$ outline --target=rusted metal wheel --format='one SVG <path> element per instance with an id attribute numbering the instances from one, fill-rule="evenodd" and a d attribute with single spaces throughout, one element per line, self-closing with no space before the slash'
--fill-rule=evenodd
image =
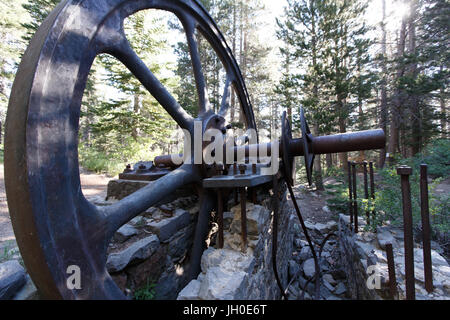
<path id="1" fill-rule="evenodd" d="M 301 106 L 300 111 L 300 121 L 302 136 L 304 155 L 305 166 L 307 174 L 308 182 L 310 186 L 312 183 L 312 171 L 315 155 L 312 151 L 312 136 L 304 114 L 304 110 Z"/>
<path id="2" fill-rule="evenodd" d="M 101 53 L 108 53 L 119 59 L 160 103 L 180 126 L 193 134 L 194 120 L 177 102 L 132 50 L 124 34 L 123 22 L 126 17 L 140 10 L 153 8 L 172 12 L 179 18 L 185 30 L 189 46 L 200 104 L 198 120 L 202 121 L 204 129 L 212 125 L 220 129 L 225 127 L 224 115 L 229 107 L 230 86 L 234 86 L 242 108 L 247 128 L 256 128 L 253 113 L 239 68 L 223 36 L 210 16 L 196 0 L 68 0 L 60 3 L 36 33 L 24 55 L 13 86 L 7 117 L 5 148 L 5 180 L 9 209 L 16 238 L 27 269 L 44 298 L 83 299 L 121 299 L 125 297 L 112 280 L 105 267 L 109 242 L 119 227 L 184 184 L 200 182 L 203 176 L 199 166 L 186 164 L 113 205 L 100 208 L 88 202 L 81 191 L 78 158 L 78 137 L 80 106 L 89 71 L 96 56 Z M 194 30 L 200 31 L 221 59 L 227 74 L 223 100 L 219 113 L 215 115 L 209 106 Z M 202 192 L 201 208 L 195 241 L 201 241 L 215 197 L 207 192 Z M 66 287 L 67 270 L 70 265 L 79 265 L 81 272 L 81 290 Z"/>
<path id="3" fill-rule="evenodd" d="M 294 184 L 295 166 L 295 158 L 290 149 L 290 143 L 292 139 L 292 133 L 290 124 L 288 119 L 286 115 L 286 111 L 284 111 L 282 115 L 281 125 L 282 127 L 281 145 L 283 164 L 285 178 L 288 183 L 292 186 Z"/>
<path id="4" fill-rule="evenodd" d="M 285 110 L 282 115 L 282 119 L 281 123 L 282 127 L 282 135 L 280 140 L 284 174 L 286 180 L 292 187 L 294 183 L 295 167 L 295 156 L 303 154 L 305 162 L 305 166 L 307 174 L 307 178 L 310 186 L 312 183 L 312 171 L 315 154 L 312 151 L 312 145 L 313 137 L 305 118 L 303 108 L 300 108 L 300 123 L 302 135 L 301 144 L 301 153 L 298 152 L 298 146 L 293 146 L 298 142 L 294 142 L 292 136 L 292 132 L 290 124 L 286 116 Z"/>

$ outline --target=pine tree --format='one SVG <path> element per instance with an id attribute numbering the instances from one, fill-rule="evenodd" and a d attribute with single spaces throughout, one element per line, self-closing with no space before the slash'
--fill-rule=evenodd
<path id="1" fill-rule="evenodd" d="M 2 140 L 2 125 L 4 122 L 10 92 L 13 80 L 20 57 L 25 47 L 24 43 L 20 40 L 24 32 L 23 28 L 20 24 L 21 21 L 25 21 L 29 19 L 27 12 L 20 5 L 25 1 L 21 0 L 2 0 L 0 3 L 0 144 Z"/>
<path id="2" fill-rule="evenodd" d="M 100 59 L 107 72 L 106 82 L 120 93 L 114 99 L 104 102 L 94 111 L 97 119 L 92 125 L 95 135 L 113 134 L 118 142 L 130 137 L 137 142 L 143 137 L 150 138 L 153 143 L 161 145 L 167 142 L 167 138 L 175 127 L 175 123 L 159 104 L 145 89 L 132 73 L 114 58 L 108 55 L 101 55 Z M 149 68 L 160 80 L 163 84 L 170 88 L 174 85 L 171 80 L 161 78 L 162 71 L 169 69 L 168 64 L 159 62 L 154 58 L 169 46 L 164 36 L 166 31 L 161 18 L 158 18 L 152 11 L 141 11 L 125 19 L 124 27 L 127 38 L 136 54 L 146 63 Z"/>
<path id="3" fill-rule="evenodd" d="M 22 6 L 27 10 L 31 17 L 31 21 L 22 24 L 27 31 L 23 38 L 27 43 L 31 39 L 34 34 L 51 11 L 56 7 L 60 0 L 30 0 Z"/>

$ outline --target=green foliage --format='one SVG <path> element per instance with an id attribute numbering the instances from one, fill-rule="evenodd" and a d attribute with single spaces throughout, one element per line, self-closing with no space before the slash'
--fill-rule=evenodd
<path id="1" fill-rule="evenodd" d="M 0 251 L 0 263 L 2 263 L 9 260 L 17 253 L 18 249 L 16 246 L 14 241 L 10 240 L 9 240 L 2 243 L 3 247 L 2 251 Z M 19 259 L 19 262 L 21 262 L 21 259 Z"/>
<path id="2" fill-rule="evenodd" d="M 141 161 L 144 159 L 152 159 L 161 153 L 159 149 L 154 150 L 154 140 L 141 138 L 137 142 L 131 137 L 124 138 L 120 143 L 109 144 L 106 136 L 101 137 L 92 143 L 99 147 L 97 148 L 90 147 L 84 144 L 79 144 L 79 160 L 82 167 L 91 171 L 101 173 L 105 173 L 111 176 L 114 176 L 123 171 L 126 164 Z"/>
<path id="3" fill-rule="evenodd" d="M 428 175 L 436 178 L 440 177 L 445 178 L 450 175 L 450 140 L 446 139 L 439 139 L 432 142 L 426 146 L 424 151 L 420 154 L 417 154 L 413 159 L 413 164 L 416 168 L 422 163 L 428 164 Z"/>
<path id="4" fill-rule="evenodd" d="M 344 177 L 344 174 L 343 169 L 337 166 L 330 166 L 332 167 L 327 167 L 324 171 L 324 177 L 333 177 L 340 180 L 341 181 L 343 181 Z"/>
<path id="5" fill-rule="evenodd" d="M 156 284 L 148 279 L 147 280 L 147 284 L 143 287 L 135 291 L 134 295 L 134 299 L 137 300 L 154 300 L 155 298 L 155 288 Z"/>
<path id="6" fill-rule="evenodd" d="M 377 172 L 381 178 L 380 182 L 377 186 L 377 190 L 375 194 L 375 208 L 378 218 L 378 223 L 389 221 L 394 225 L 402 225 L 403 221 L 400 177 L 396 171 L 395 167 L 383 169 Z M 450 196 L 446 195 L 442 197 L 436 196 L 433 192 L 436 186 L 442 179 L 436 179 L 433 183 L 429 185 L 429 205 L 432 227 L 436 231 L 444 233 L 449 231 L 450 225 L 449 213 L 448 209 Z M 418 167 L 413 167 L 413 174 L 409 177 L 411 192 L 412 213 L 413 219 L 413 225 L 416 231 L 421 230 L 420 195 L 420 171 Z"/>
<path id="7" fill-rule="evenodd" d="M 338 213 L 348 213 L 348 188 L 345 181 L 338 179 L 338 183 L 325 185 L 325 190 L 327 194 L 331 196 L 331 197 L 327 199 L 327 205 L 333 212 Z"/>
<path id="8" fill-rule="evenodd" d="M 403 224 L 403 215 L 400 176 L 396 173 L 396 167 L 388 167 L 383 169 L 374 171 L 378 177 L 375 192 L 375 199 L 364 199 L 364 192 L 363 179 L 359 175 L 357 179 L 357 193 L 358 197 L 357 202 L 359 216 L 365 216 L 366 212 L 370 212 L 370 223 L 367 227 L 368 230 L 376 231 L 376 227 L 388 222 L 393 225 L 400 226 Z M 429 186 L 429 206 L 431 223 L 434 234 L 448 234 L 450 231 L 450 221 L 449 217 L 450 199 L 450 195 L 437 195 L 433 192 L 436 187 L 442 180 L 442 178 L 434 180 Z M 413 221 L 413 226 L 416 232 L 420 232 L 421 228 L 420 195 L 420 170 L 418 165 L 415 165 L 416 159 L 411 158 L 402 160 L 401 164 L 410 165 L 413 169 L 413 173 L 410 177 L 411 198 Z M 326 193 L 332 196 L 327 200 L 327 204 L 332 211 L 339 213 L 344 213 L 348 214 L 348 185 L 344 179 L 340 179 L 341 184 L 326 186 Z M 436 166 L 436 163 L 431 163 L 430 167 Z"/>
<path id="9" fill-rule="evenodd" d="M 21 24 L 27 31 L 27 32 L 23 39 L 28 42 L 45 19 L 48 15 L 57 5 L 57 4 L 61 2 L 60 0 L 30 0 L 22 6 L 27 10 L 31 17 L 31 21 Z"/>

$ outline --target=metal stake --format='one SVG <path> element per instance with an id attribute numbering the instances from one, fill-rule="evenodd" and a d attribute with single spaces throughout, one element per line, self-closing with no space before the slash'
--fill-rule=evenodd
<path id="1" fill-rule="evenodd" d="M 241 251 L 246 254 L 247 248 L 247 228 L 246 207 L 246 192 L 245 187 L 241 187 L 243 188 L 239 188 L 240 192 L 240 194 L 241 200 L 240 198 L 241 206 Z"/>
<path id="2" fill-rule="evenodd" d="M 235 206 L 238 202 L 238 190 L 236 189 L 233 190 L 234 200 L 234 201 Z M 237 175 L 237 164 L 235 161 L 233 164 L 233 175 Z"/>
<path id="3" fill-rule="evenodd" d="M 430 294 L 433 290 L 432 267 L 431 252 L 430 237 L 431 231 L 429 217 L 428 189 L 427 172 L 427 164 L 420 164 L 420 183 L 421 205 L 422 234 L 423 242 L 423 254 L 424 268 L 425 288 Z"/>
<path id="4" fill-rule="evenodd" d="M 365 199 L 369 200 L 368 182 L 367 162 L 368 161 L 364 161 L 363 164 L 363 169 L 364 187 L 364 191 Z M 370 215 L 368 210 L 366 210 L 366 222 L 369 226 L 370 220 Z"/>
<path id="5" fill-rule="evenodd" d="M 350 228 L 352 227 L 353 223 L 353 209 L 352 190 L 352 166 L 350 161 L 348 161 L 348 179 L 349 197 L 349 203 L 348 203 L 350 219 Z"/>
<path id="6" fill-rule="evenodd" d="M 405 166 L 401 166 L 397 168 L 397 172 L 401 177 L 401 181 L 403 208 L 404 234 L 405 262 L 406 297 L 407 300 L 415 300 L 415 288 L 414 265 L 413 229 L 411 198 L 411 192 L 410 188 L 409 177 L 412 173 L 412 168 Z"/>
<path id="7" fill-rule="evenodd" d="M 223 203 L 222 190 L 218 188 L 217 193 L 217 202 L 218 210 L 217 208 L 218 218 L 218 225 L 219 231 L 218 229 L 219 235 L 218 234 L 219 249 L 223 248 L 224 244 L 224 235 L 223 216 Z"/>
<path id="8" fill-rule="evenodd" d="M 251 188 L 251 191 L 252 203 L 255 204 L 257 203 L 257 196 L 256 187 L 252 187 L 254 188 Z"/>
<path id="9" fill-rule="evenodd" d="M 396 279 L 395 266 L 393 252 L 393 248 L 391 243 L 387 243 L 386 246 L 386 250 L 388 267 L 389 279 L 390 293 L 392 300 L 393 298 L 394 300 L 397 295 L 397 284 Z"/>
<path id="10" fill-rule="evenodd" d="M 352 169 L 353 181 L 352 185 L 353 189 L 353 206 L 354 226 L 354 232 L 357 233 L 358 233 L 358 215 L 357 196 L 357 189 L 356 170 L 356 163 L 354 162 L 351 163 Z"/>
<path id="11" fill-rule="evenodd" d="M 369 171 L 370 181 L 371 197 L 373 201 L 375 198 L 375 190 L 374 177 L 373 162 L 369 162 Z M 373 209 L 371 213 L 374 220 L 375 217 L 375 212 Z"/>

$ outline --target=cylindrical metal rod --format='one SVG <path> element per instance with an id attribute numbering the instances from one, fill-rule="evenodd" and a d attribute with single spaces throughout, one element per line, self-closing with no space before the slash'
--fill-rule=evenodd
<path id="1" fill-rule="evenodd" d="M 240 192 L 240 194 L 241 200 L 240 198 L 241 206 L 241 251 L 246 254 L 247 248 L 247 227 L 246 206 L 246 192 L 245 187 L 241 187 L 243 188 L 239 188 Z"/>
<path id="2" fill-rule="evenodd" d="M 354 232 L 357 233 L 358 233 L 358 213 L 357 196 L 357 192 L 356 167 L 356 163 L 354 162 L 351 163 L 352 168 L 352 172 L 353 180 L 352 184 L 353 192 L 353 208 L 354 228 Z"/>
<path id="3" fill-rule="evenodd" d="M 257 203 L 257 194 L 256 187 L 252 187 L 251 189 L 251 193 L 252 203 L 255 204 Z"/>
<path id="4" fill-rule="evenodd" d="M 313 137 L 312 144 L 312 153 L 317 154 L 337 153 L 364 150 L 377 149 L 384 148 L 386 139 L 384 131 L 381 128 L 376 130 L 369 130 L 356 132 L 352 132 L 333 135 L 325 136 Z"/>
<path id="5" fill-rule="evenodd" d="M 348 203 L 350 219 L 350 228 L 352 228 L 353 224 L 353 202 L 352 191 L 353 193 L 352 184 L 352 166 L 350 161 L 348 161 L 348 179 L 349 197 L 349 203 Z"/>
<path id="6" fill-rule="evenodd" d="M 414 265 L 413 229 L 411 198 L 411 194 L 409 177 L 412 173 L 412 168 L 405 166 L 401 166 L 397 168 L 397 172 L 401 177 L 402 200 L 404 229 L 404 239 L 405 261 L 406 300 L 415 300 L 415 288 Z"/>
<path id="7" fill-rule="evenodd" d="M 168 154 L 170 155 L 166 155 L 156 156 L 153 161 L 153 162 L 155 166 L 159 166 L 161 165 L 165 167 L 175 167 L 178 165 L 175 165 L 172 159 L 175 156 L 180 158 L 181 160 L 184 154 L 172 155 Z"/>
<path id="8" fill-rule="evenodd" d="M 375 199 L 375 190 L 374 177 L 373 162 L 369 162 L 369 170 L 370 182 L 371 198 L 374 199 Z"/>
<path id="9" fill-rule="evenodd" d="M 218 242 L 219 248 L 223 248 L 224 244 L 224 235 L 223 216 L 223 201 L 222 190 L 218 188 L 217 193 L 217 201 L 218 227 Z"/>
<path id="10" fill-rule="evenodd" d="M 365 199 L 369 200 L 368 182 L 367 162 L 368 161 L 364 161 L 363 164 L 363 171 L 364 189 L 364 193 Z M 366 222 L 369 226 L 370 222 L 370 216 L 369 211 L 370 210 L 366 209 Z"/>
<path id="11" fill-rule="evenodd" d="M 423 253 L 424 269 L 425 287 L 428 293 L 433 291 L 432 268 L 430 239 L 431 231 L 429 217 L 428 189 L 427 172 L 427 164 L 420 164 L 420 183 L 421 205 L 422 234 L 423 244 Z"/>
<path id="12" fill-rule="evenodd" d="M 375 190 L 374 175 L 373 162 L 369 162 L 369 168 L 370 186 L 372 202 L 375 198 Z M 371 213 L 373 219 L 375 219 L 375 208 Z M 373 205 L 374 207 L 374 204 Z"/>
<path id="13" fill-rule="evenodd" d="M 394 300 L 397 295 L 397 283 L 396 279 L 395 266 L 393 252 L 393 248 L 391 243 L 387 243 L 386 246 L 386 251 L 388 267 L 389 281 L 390 293 L 392 300 L 393 298 Z"/>
<path id="14" fill-rule="evenodd" d="M 239 190 L 235 189 L 233 191 L 234 200 L 234 204 L 237 205 L 238 201 L 238 191 Z M 233 164 L 233 175 L 237 175 L 237 164 L 235 161 Z"/>
<path id="15" fill-rule="evenodd" d="M 316 137 L 311 137 L 311 150 L 313 154 L 321 154 L 345 152 L 376 149 L 381 149 L 385 147 L 385 132 L 381 129 L 352 132 L 326 136 Z M 267 156 L 271 156 L 272 143 L 262 143 L 258 144 L 237 146 L 231 148 L 236 161 L 241 161 L 243 157 L 247 157 L 251 154 L 260 156 L 265 153 Z M 304 156 L 304 146 L 302 138 L 290 140 L 289 147 L 290 151 L 293 156 Z M 163 164 L 166 166 L 172 167 L 176 165 L 172 161 L 172 155 L 165 155 L 154 158 L 155 165 Z M 279 155 L 282 156 L 282 149 L 280 144 L 279 149 Z M 267 152 L 261 152 L 263 148 Z M 182 157 L 182 155 L 176 155 L 176 157 Z M 225 162 L 222 158 L 220 161 Z"/>

